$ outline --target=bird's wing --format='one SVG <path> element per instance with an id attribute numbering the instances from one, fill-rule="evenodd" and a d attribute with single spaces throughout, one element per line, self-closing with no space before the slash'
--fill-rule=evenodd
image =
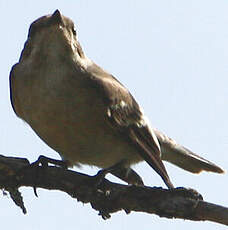
<path id="1" fill-rule="evenodd" d="M 104 71 L 96 65 L 89 69 L 89 73 L 93 75 L 92 79 L 96 81 L 96 85 L 99 85 L 99 89 L 102 90 L 104 100 L 107 105 L 107 116 L 113 128 L 124 135 L 138 150 L 138 152 L 143 159 L 160 175 L 165 183 L 169 188 L 174 188 L 170 180 L 164 165 L 161 159 L 161 155 L 160 148 L 158 141 L 154 132 L 150 127 L 143 114 L 139 106 L 133 97 L 125 87 L 117 80 L 115 78 Z"/>
<path id="2" fill-rule="evenodd" d="M 10 86 L 10 99 L 12 107 L 16 115 L 17 113 L 17 116 L 19 112 L 17 111 L 21 111 L 20 110 L 19 106 L 15 103 L 15 99 L 16 100 L 18 96 L 16 95 L 14 94 L 16 94 L 16 90 L 14 90 L 15 84 L 15 79 L 16 81 L 15 75 L 15 71 L 17 64 L 15 64 L 12 68 L 10 72 L 9 84 Z"/>

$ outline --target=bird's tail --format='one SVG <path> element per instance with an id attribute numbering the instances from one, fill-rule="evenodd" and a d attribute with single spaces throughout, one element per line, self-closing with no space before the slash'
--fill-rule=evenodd
<path id="1" fill-rule="evenodd" d="M 224 173 L 224 170 L 220 168 L 220 167 L 209 161 L 197 155 L 186 148 L 178 144 L 173 140 L 164 134 L 159 131 L 155 129 L 154 130 L 154 131 L 160 143 L 162 156 L 161 155 L 162 160 L 164 160 L 176 165 L 177 166 L 185 170 L 189 171 L 193 173 L 199 173 L 202 171 L 206 171 L 218 173 Z"/>

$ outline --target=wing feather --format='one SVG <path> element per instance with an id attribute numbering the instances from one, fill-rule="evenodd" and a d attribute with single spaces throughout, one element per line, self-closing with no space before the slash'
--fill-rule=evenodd
<path id="1" fill-rule="evenodd" d="M 170 180 L 164 165 L 161 159 L 161 155 L 160 146 L 156 136 L 146 120 L 141 109 L 133 97 L 127 89 L 114 77 L 103 70 L 95 64 L 93 64 L 88 68 L 92 81 L 96 81 L 96 87 L 100 90 L 103 95 L 104 101 L 107 106 L 107 116 L 111 124 L 111 127 L 119 132 L 125 136 L 128 140 L 130 144 L 135 146 L 138 150 L 138 154 L 160 175 L 165 183 L 169 188 L 174 188 Z"/>

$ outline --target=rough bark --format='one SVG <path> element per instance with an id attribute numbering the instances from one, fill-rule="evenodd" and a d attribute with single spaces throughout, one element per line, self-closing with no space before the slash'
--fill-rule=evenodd
<path id="1" fill-rule="evenodd" d="M 93 209 L 98 210 L 100 215 L 105 219 L 109 218 L 111 213 L 123 210 L 127 213 L 133 211 L 151 213 L 168 218 L 178 218 L 192 220 L 196 221 L 205 220 L 216 222 L 221 224 L 228 225 L 228 208 L 203 201 L 202 196 L 193 189 L 180 188 L 170 189 L 171 190 L 156 187 L 136 186 L 130 186 L 113 183 L 105 179 L 98 185 L 95 177 L 87 175 L 55 166 L 46 166 L 30 165 L 29 161 L 25 158 L 7 157 L 0 155 L 0 187 L 4 192 L 8 191 L 15 204 L 21 207 L 22 211 L 26 214 L 26 209 L 24 205 L 22 196 L 18 189 L 19 187 L 26 186 L 37 188 L 42 188 L 52 190 L 59 190 L 65 192 L 74 198 L 84 203 L 90 203 Z"/>

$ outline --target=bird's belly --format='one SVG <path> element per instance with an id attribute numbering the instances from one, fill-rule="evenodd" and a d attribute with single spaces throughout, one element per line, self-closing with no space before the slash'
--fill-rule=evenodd
<path id="1" fill-rule="evenodd" d="M 21 79 L 18 78 L 18 82 L 16 92 L 21 96 L 15 99 L 15 107 L 19 106 L 18 114 L 22 119 L 26 121 L 44 142 L 59 153 L 63 159 L 68 160 L 72 165 L 77 163 L 92 165 L 104 168 L 111 166 L 120 161 L 125 160 L 130 164 L 135 163 L 141 160 L 137 151 L 124 137 L 122 138 L 120 133 L 111 126 L 108 121 L 107 108 L 104 103 L 103 98 L 99 96 L 94 88 L 85 87 L 74 78 L 52 79 L 50 76 L 44 80 L 41 76 L 36 78 L 31 78 L 34 82 L 25 87 Z M 32 81 L 29 77 L 26 81 Z"/>
<path id="2" fill-rule="evenodd" d="M 114 134 L 110 131 L 109 127 L 99 126 L 98 122 L 95 127 L 89 120 L 86 124 L 79 121 L 77 122 L 71 123 L 60 121 L 55 122 L 50 122 L 46 125 L 38 128 L 33 128 L 36 132 L 49 146 L 57 151 L 64 160 L 68 160 L 72 165 L 80 163 L 80 164 L 84 164 L 97 166 L 103 168 L 111 166 L 120 161 L 125 160 L 130 164 L 135 163 L 141 160 L 135 149 L 123 138 L 116 138 Z"/>
<path id="3" fill-rule="evenodd" d="M 104 113 L 98 115 L 96 107 L 91 106 L 87 107 L 80 104 L 74 103 L 74 106 L 68 106 L 63 113 L 62 107 L 52 110 L 50 105 L 49 109 L 40 109 L 30 117 L 29 124 L 43 141 L 47 143 L 50 147 L 57 151 L 64 160 L 68 160 L 72 165 L 77 164 L 84 164 L 97 166 L 103 168 L 111 166 L 120 161 L 125 160 L 130 164 L 138 162 L 141 160 L 134 147 L 124 138 L 120 138 L 119 133 L 110 126 Z M 77 107 L 80 106 L 80 112 L 79 114 Z M 99 111 L 102 111 L 100 107 Z"/>

